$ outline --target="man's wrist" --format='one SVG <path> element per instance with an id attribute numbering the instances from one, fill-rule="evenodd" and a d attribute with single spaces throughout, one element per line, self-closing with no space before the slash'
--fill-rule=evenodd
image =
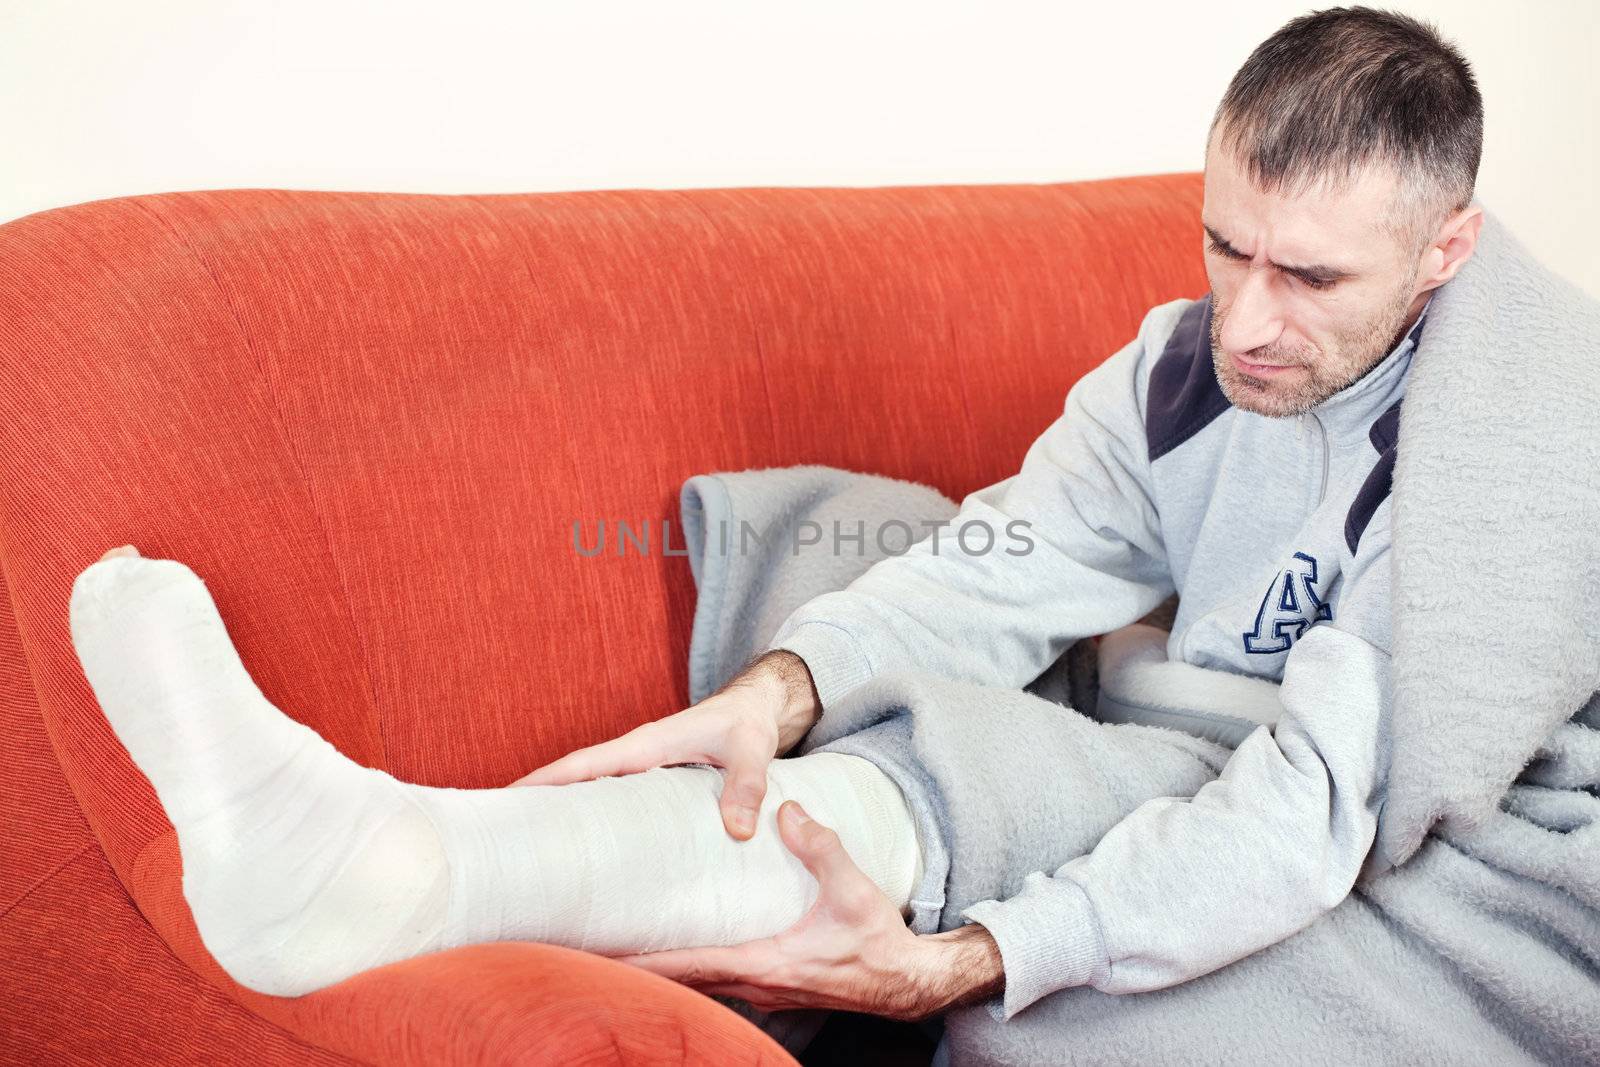
<path id="1" fill-rule="evenodd" d="M 1003 963 L 998 944 L 988 930 L 979 924 L 970 923 L 947 932 L 922 936 L 918 939 L 929 949 L 925 982 L 930 1015 L 997 996 L 1004 990 L 1005 978 Z"/>
<path id="2" fill-rule="evenodd" d="M 772 684 L 775 702 L 774 713 L 779 735 L 778 753 L 786 752 L 800 742 L 820 715 L 820 702 L 810 671 L 803 658 L 788 649 L 775 649 L 765 653 L 754 664 Z"/>

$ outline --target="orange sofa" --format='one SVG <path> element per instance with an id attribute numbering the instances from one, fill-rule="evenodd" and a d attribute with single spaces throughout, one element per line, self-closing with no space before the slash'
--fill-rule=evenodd
<path id="1" fill-rule="evenodd" d="M 586 558 L 573 549 L 573 522 L 670 520 L 675 545 L 678 486 L 695 473 L 814 462 L 927 482 L 953 498 L 1012 473 L 1080 374 L 1129 341 L 1150 305 L 1204 292 L 1198 173 L 1046 185 L 608 191 L 525 195 L 425 195 L 232 190 L 116 198 L 47 211 L 0 225 L 0 804 L 0 1063 L 794 1063 L 769 1037 L 713 999 L 605 958 L 547 945 L 506 942 L 443 952 L 375 970 L 303 999 L 264 998 L 229 981 L 201 946 L 182 896 L 175 838 L 151 790 L 101 716 L 70 646 L 65 609 L 73 577 L 110 546 L 133 542 L 148 556 L 182 559 L 207 581 L 246 663 L 268 697 L 359 761 L 415 782 L 456 787 L 502 786 L 549 759 L 683 707 L 694 591 L 686 559 L 658 551 Z"/>

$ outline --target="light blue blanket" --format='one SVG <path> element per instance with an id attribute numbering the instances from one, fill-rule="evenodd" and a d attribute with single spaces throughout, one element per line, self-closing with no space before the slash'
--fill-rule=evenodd
<path id="1" fill-rule="evenodd" d="M 1476 256 L 1437 295 L 1402 410 L 1394 493 L 1395 753 L 1373 866 L 1341 905 L 1299 934 L 1219 970 L 1170 988 L 1116 997 L 1084 986 L 1051 994 L 1006 1023 L 984 1004 L 950 1013 L 942 1053 L 953 1063 L 1600 1063 L 1600 698 L 1600 434 L 1600 305 L 1539 266 L 1490 214 Z M 938 835 L 932 862 L 945 873 L 942 897 L 918 902 L 914 929 L 951 929 L 969 903 L 1016 892 L 1025 876 L 1088 851 L 1109 828 L 1150 796 L 1190 796 L 1220 771 L 1231 751 L 1221 744 L 1150 726 L 1103 724 L 1041 696 L 1049 686 L 1007 691 L 909 673 L 875 678 L 832 706 L 801 747 L 857 752 L 879 761 L 915 796 L 920 830 Z M 845 524 L 949 519 L 957 506 L 930 488 L 876 476 L 811 466 L 698 475 L 683 486 L 682 514 L 699 595 L 690 652 L 691 699 L 705 697 L 761 649 L 787 614 L 810 597 L 842 587 L 882 556 L 869 537 L 861 555 L 835 553 L 829 537 L 796 551 L 789 531 Z M 766 1020 L 794 1048 L 816 1024 L 810 1015 Z M 770 534 L 754 551 L 737 551 L 742 523 Z"/>

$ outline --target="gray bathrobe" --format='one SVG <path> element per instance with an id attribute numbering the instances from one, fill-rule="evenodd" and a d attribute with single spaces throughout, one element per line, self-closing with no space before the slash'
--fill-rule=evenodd
<path id="1" fill-rule="evenodd" d="M 1372 855 L 1352 894 L 1309 928 L 1239 961 L 1169 988 L 1116 996 L 1085 986 L 1054 992 L 1005 1022 L 989 1004 L 950 1012 L 939 1056 L 951 1063 L 1600 1063 L 1600 542 L 1600 305 L 1537 263 L 1487 211 L 1476 255 L 1436 294 L 1402 407 L 1393 494 L 1394 697 L 1390 775 Z M 1151 725 L 1102 723 L 1061 703 L 1084 686 L 1047 676 L 1022 691 L 975 686 L 924 673 L 876 676 L 830 707 L 800 748 L 856 752 L 880 763 L 909 793 L 942 890 L 914 902 L 914 930 L 953 929 L 969 904 L 1016 893 L 1026 876 L 1090 851 L 1106 831 L 1152 796 L 1191 796 L 1221 771 L 1232 751 L 1220 743 Z M 740 668 L 804 600 L 844 586 L 879 558 L 870 538 L 861 556 L 775 539 L 755 553 L 721 552 L 706 531 L 749 523 L 762 530 L 812 523 L 947 520 L 957 506 L 930 488 L 891 479 L 813 466 L 695 476 L 682 488 L 683 519 L 699 594 L 690 653 L 691 699 L 700 700 Z M 794 1048 L 816 1027 L 816 1013 L 789 1013 L 763 1021 Z"/>

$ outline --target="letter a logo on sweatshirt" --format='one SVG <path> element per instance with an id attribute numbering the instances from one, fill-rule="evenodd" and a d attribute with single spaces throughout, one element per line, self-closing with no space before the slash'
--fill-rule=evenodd
<path id="1" fill-rule="evenodd" d="M 1296 551 L 1290 568 L 1282 570 L 1264 596 L 1255 618 L 1254 630 L 1242 634 L 1246 653 L 1271 654 L 1286 651 L 1314 622 L 1332 619 L 1331 609 L 1316 593 L 1318 565 L 1315 557 Z"/>

